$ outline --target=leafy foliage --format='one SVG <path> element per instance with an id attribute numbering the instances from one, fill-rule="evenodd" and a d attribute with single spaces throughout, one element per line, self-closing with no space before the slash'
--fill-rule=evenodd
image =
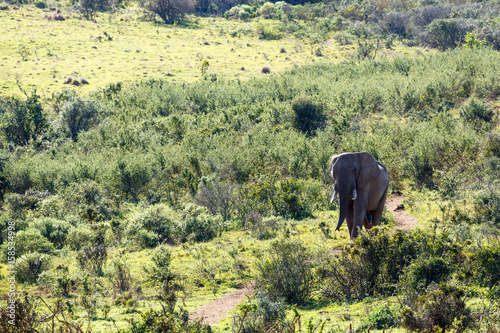
<path id="1" fill-rule="evenodd" d="M 23 146 L 28 144 L 31 140 L 35 140 L 40 137 L 43 132 L 47 129 L 48 125 L 39 96 L 34 92 L 24 101 L 13 97 L 5 99 L 0 99 L 0 113 L 1 119 L 0 131 L 8 142 Z"/>
<path id="2" fill-rule="evenodd" d="M 269 251 L 269 256 L 262 261 L 258 263 L 258 276 L 256 280 L 257 287 L 265 292 L 271 299 L 275 301 L 282 298 L 290 304 L 301 304 L 308 301 L 314 288 L 314 274 L 312 269 L 311 256 L 305 246 L 298 240 L 280 239 L 272 242 Z"/>

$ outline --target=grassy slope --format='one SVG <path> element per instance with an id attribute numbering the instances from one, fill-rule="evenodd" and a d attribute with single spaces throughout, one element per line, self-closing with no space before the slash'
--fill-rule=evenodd
<path id="1" fill-rule="evenodd" d="M 201 77 L 201 64 L 204 59 L 209 61 L 208 73 L 216 73 L 231 78 L 249 78 L 259 75 L 262 66 L 269 66 L 275 72 L 320 60 L 337 62 L 355 54 L 356 45 L 340 46 L 331 40 L 323 44 L 322 58 L 312 54 L 308 42 L 287 38 L 272 41 L 260 40 L 255 36 L 256 22 L 231 21 L 219 18 L 195 18 L 185 27 L 170 26 L 137 20 L 138 14 L 134 9 L 123 10 L 113 15 L 101 14 L 95 23 L 80 19 L 77 14 L 62 13 L 69 19 L 62 21 L 51 21 L 43 18 L 52 13 L 30 6 L 26 6 L 19 9 L 0 12 L 0 23 L 2 27 L 0 76 L 0 95 L 6 96 L 20 93 L 16 85 L 17 78 L 24 87 L 37 88 L 38 93 L 48 97 L 52 93 L 69 87 L 62 83 L 69 77 L 85 77 L 91 84 L 76 88 L 81 92 L 87 93 L 96 89 L 118 81 L 133 82 L 146 78 L 166 77 L 174 81 L 193 81 Z M 391 54 L 415 52 L 397 45 Z M 20 49 L 27 49 L 26 61 L 22 60 Z M 109 41 L 105 33 L 113 38 Z M 266 24 L 276 24 L 269 20 Z M 286 49 L 284 53 L 280 52 L 281 48 Z M 379 57 L 384 55 L 379 51 Z"/>
<path id="2" fill-rule="evenodd" d="M 111 17 L 101 16 L 97 24 L 73 18 L 62 22 L 43 20 L 44 12 L 33 8 L 23 8 L 17 11 L 0 12 L 0 22 L 3 34 L 0 46 L 1 61 L 0 66 L 0 95 L 19 94 L 15 81 L 18 77 L 23 85 L 36 86 L 39 92 L 46 96 L 67 87 L 62 82 L 69 76 L 77 77 L 82 76 L 90 80 L 90 85 L 76 88 L 81 92 L 86 93 L 113 82 L 126 81 L 133 82 L 144 78 L 163 77 L 169 73 L 173 75 L 169 79 L 180 81 L 193 81 L 201 76 L 200 65 L 203 59 L 208 59 L 210 63 L 209 71 L 228 76 L 251 78 L 258 74 L 262 66 L 269 65 L 273 72 L 321 59 L 337 61 L 355 52 L 352 45 L 341 50 L 335 43 L 327 45 L 322 59 L 311 55 L 305 42 L 288 40 L 270 41 L 259 40 L 255 37 L 232 37 L 227 33 L 240 27 L 250 26 L 254 30 L 254 22 L 234 22 L 217 19 L 199 19 L 199 23 L 187 28 L 178 28 L 126 19 L 135 16 L 135 12 L 124 12 Z M 230 270 L 218 269 L 216 277 L 221 284 L 207 282 L 203 288 L 195 287 L 194 280 L 190 282 L 190 295 L 186 302 L 186 310 L 193 310 L 234 287 L 238 283 L 248 282 L 254 273 L 253 264 L 269 241 L 258 241 L 249 232 L 231 231 L 216 239 L 204 244 L 186 244 L 172 248 L 174 260 L 174 270 L 186 276 L 200 276 L 201 262 L 206 261 L 208 267 L 221 267 L 220 263 L 230 264 L 231 258 L 229 251 L 235 249 L 248 268 L 242 276 L 236 276 Z M 318 228 L 319 222 L 324 221 L 333 226 L 336 219 L 335 212 L 316 212 L 317 218 L 294 223 L 292 230 L 293 237 L 299 237 L 319 253 L 343 245 L 347 240 L 346 226 L 331 239 L 327 239 Z M 320 318 L 331 318 L 331 324 L 347 328 L 352 321 L 356 327 L 369 308 L 381 300 L 368 300 L 353 304 L 319 304 L 302 310 L 304 323 L 309 317 Z M 141 266 L 150 262 L 151 250 L 129 252 L 126 257 L 137 285 L 143 278 Z M 126 319 L 132 316 L 123 307 L 113 306 L 109 316 L 117 321 L 117 327 L 127 327 Z M 98 313 L 99 319 L 92 322 L 93 332 L 108 331 L 113 325 Z M 27 61 L 22 61 L 18 51 L 21 44 L 32 52 Z M 137 308 L 141 311 L 157 304 L 154 300 L 142 300 Z M 66 257 L 73 271 L 77 269 L 73 253 L 68 253 Z M 223 331 L 230 322 L 227 318 L 215 327 L 215 331 Z M 105 38 L 104 31 L 113 37 L 113 41 L 98 41 L 94 37 L 101 36 Z M 144 288 L 144 296 L 151 296 L 154 292 L 153 288 Z M 112 304 L 111 294 L 107 298 L 98 300 L 103 304 Z M 0 274 L 5 275 L 6 265 L 1 265 Z M 414 52 L 396 48 L 396 53 Z M 284 47 L 288 53 L 280 53 L 280 47 Z M 81 312 L 76 314 L 84 320 L 85 314 Z"/>
<path id="3" fill-rule="evenodd" d="M 16 78 L 20 78 L 21 84 L 37 87 L 39 92 L 46 94 L 64 89 L 63 81 L 69 76 L 86 78 L 91 84 L 77 89 L 87 92 L 117 81 L 136 81 L 146 78 L 170 76 L 172 80 L 193 81 L 201 76 L 201 63 L 206 58 L 210 64 L 208 71 L 232 77 L 250 77 L 259 73 L 261 68 L 266 65 L 275 71 L 311 62 L 315 59 L 301 42 L 289 40 L 267 41 L 248 36 L 231 37 L 228 33 L 240 27 L 254 31 L 254 22 L 243 23 L 219 19 L 201 18 L 187 27 L 176 27 L 128 19 L 137 16 L 133 11 L 125 11 L 115 16 L 99 15 L 98 24 L 79 19 L 77 15 L 70 16 L 66 21 L 52 21 L 44 19 L 45 12 L 36 8 L 24 7 L 20 9 L 1 12 L 0 17 L 3 33 L 0 51 L 2 55 L 0 87 L 0 95 L 9 95 L 16 92 Z M 327 47 L 325 59 L 340 58 L 338 47 Z M 31 54 L 22 62 L 19 47 L 25 47 Z M 286 53 L 279 52 L 281 47 L 285 47 Z M 105 36 L 105 32 L 112 37 L 111 41 Z"/>

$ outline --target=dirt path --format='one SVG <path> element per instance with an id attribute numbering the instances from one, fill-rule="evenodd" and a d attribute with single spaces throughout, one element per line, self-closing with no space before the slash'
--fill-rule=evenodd
<path id="1" fill-rule="evenodd" d="M 231 311 L 247 297 L 253 293 L 253 287 L 249 284 L 238 290 L 225 294 L 220 298 L 215 300 L 211 303 L 205 305 L 195 311 L 191 312 L 189 317 L 191 321 L 198 318 L 202 318 L 204 323 L 214 325 L 227 316 L 230 311 Z M 396 221 L 396 229 L 413 229 L 418 223 L 416 218 L 406 213 L 404 207 L 401 203 L 403 196 L 387 197 L 386 207 L 393 215 Z M 336 254 L 341 252 L 341 249 L 335 249 L 332 253 Z"/>
<path id="2" fill-rule="evenodd" d="M 406 212 L 404 206 L 401 202 L 404 197 L 402 196 L 398 196 L 394 197 L 388 197 L 386 203 L 386 208 L 391 212 L 394 217 L 396 221 L 396 229 L 413 229 L 418 223 L 417 219 Z"/>
<path id="3" fill-rule="evenodd" d="M 205 305 L 195 311 L 191 312 L 188 319 L 193 320 L 201 317 L 204 323 L 214 325 L 227 316 L 227 314 L 231 311 L 247 297 L 253 293 L 253 289 L 251 285 L 246 285 L 241 289 L 231 292 L 225 294 L 220 298 L 216 300 L 211 303 Z"/>

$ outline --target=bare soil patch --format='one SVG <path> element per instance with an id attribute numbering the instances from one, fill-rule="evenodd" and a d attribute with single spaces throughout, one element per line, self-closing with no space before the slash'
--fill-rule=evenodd
<path id="1" fill-rule="evenodd" d="M 217 299 L 211 303 L 205 305 L 195 311 L 191 312 L 189 316 L 189 320 L 193 320 L 201 318 L 203 322 L 207 324 L 214 325 L 227 316 L 230 311 L 231 311 L 239 304 L 243 301 L 245 297 L 250 297 L 253 293 L 253 289 L 252 285 L 248 284 L 241 289 L 231 292 L 224 294 L 221 298 Z"/>
<path id="2" fill-rule="evenodd" d="M 386 208 L 391 212 L 394 217 L 396 221 L 396 229 L 405 230 L 413 229 L 418 223 L 417 219 L 406 212 L 404 206 L 401 202 L 404 196 L 397 196 L 393 197 L 388 197 L 386 201 Z"/>

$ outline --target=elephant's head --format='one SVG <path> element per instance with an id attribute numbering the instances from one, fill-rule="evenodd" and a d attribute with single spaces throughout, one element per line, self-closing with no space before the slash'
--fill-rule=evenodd
<path id="1" fill-rule="evenodd" d="M 349 202 L 357 199 L 359 189 L 360 189 L 372 179 L 377 171 L 377 163 L 369 153 L 346 153 L 344 154 L 336 155 L 332 157 L 330 165 L 330 174 L 334 183 L 334 193 L 331 201 L 332 203 L 338 194 L 340 202 L 339 207 L 340 207 L 338 224 L 335 230 L 338 231 L 346 218 Z"/>

